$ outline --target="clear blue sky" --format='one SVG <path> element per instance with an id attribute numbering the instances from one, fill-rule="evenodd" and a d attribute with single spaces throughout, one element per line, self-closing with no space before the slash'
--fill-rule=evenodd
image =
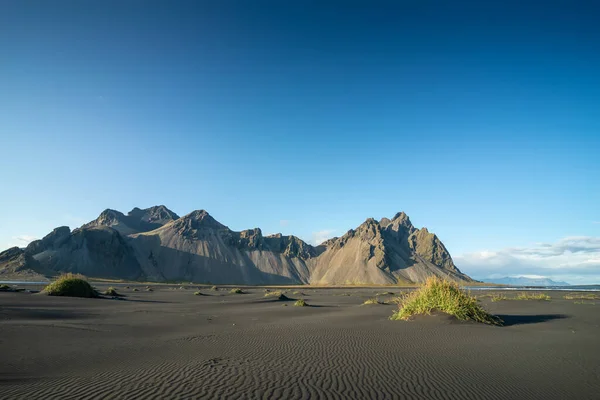
<path id="1" fill-rule="evenodd" d="M 105 207 L 121 210 L 163 204 L 183 215 L 195 209 L 205 209 L 221 222 L 236 230 L 260 226 L 266 234 L 280 231 L 310 240 L 323 230 L 339 235 L 370 217 L 390 216 L 404 209 L 416 225 L 435 231 L 454 255 L 558 241 L 569 236 L 600 237 L 600 7 L 593 2 L 377 1 L 352 2 L 290 1 L 1 1 L 0 5 L 0 248 L 19 243 L 21 237 L 41 237 L 57 225 L 77 226 L 96 217 Z"/>

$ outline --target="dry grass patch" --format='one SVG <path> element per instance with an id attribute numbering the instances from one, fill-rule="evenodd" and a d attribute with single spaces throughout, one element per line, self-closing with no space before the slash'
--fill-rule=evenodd
<path id="1" fill-rule="evenodd" d="M 42 292 L 43 293 L 52 296 L 59 296 L 76 297 L 91 298 L 98 297 L 97 293 L 87 281 L 83 275 L 68 273 L 60 276 L 53 282 L 46 286 Z"/>
<path id="2" fill-rule="evenodd" d="M 428 315 L 436 311 L 452 315 L 461 320 L 468 320 L 495 325 L 501 325 L 502 321 L 498 318 L 490 314 L 479 305 L 477 299 L 460 288 L 457 283 L 448 281 L 435 277 L 430 277 L 421 288 L 410 293 L 402 298 L 397 311 L 389 318 L 393 320 L 408 320 L 410 317 L 421 314 Z"/>
<path id="3" fill-rule="evenodd" d="M 238 288 L 234 288 L 230 290 L 230 293 L 233 294 L 243 294 L 245 293 L 241 290 L 243 289 Z"/>

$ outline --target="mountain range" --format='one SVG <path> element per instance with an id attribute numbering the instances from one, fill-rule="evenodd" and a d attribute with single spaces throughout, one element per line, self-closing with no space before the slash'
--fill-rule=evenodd
<path id="1" fill-rule="evenodd" d="M 110 209 L 105 210 L 94 220 L 72 231 L 66 226 L 56 228 L 42 239 L 31 242 L 25 249 L 14 247 L 0 253 L 0 279 L 46 277 L 65 272 L 80 273 L 90 277 L 163 282 L 168 281 L 188 281 L 219 284 L 389 284 L 421 282 L 434 275 L 462 282 L 472 281 L 456 267 L 449 253 L 438 237 L 425 228 L 416 229 L 404 212 L 397 213 L 393 218 L 377 220 L 369 218 L 359 226 L 340 237 L 334 237 L 315 247 L 297 237 L 278 234 L 264 236 L 259 228 L 235 232 L 216 220 L 205 210 L 194 211 L 181 217 L 162 205 L 145 209 L 135 208 L 126 214 Z"/>
<path id="2" fill-rule="evenodd" d="M 514 286 L 569 286 L 570 284 L 566 282 L 558 281 L 554 281 L 548 278 L 542 277 L 538 278 L 518 277 L 505 277 L 501 278 L 493 278 L 483 279 L 483 281 L 490 283 L 507 285 Z"/>

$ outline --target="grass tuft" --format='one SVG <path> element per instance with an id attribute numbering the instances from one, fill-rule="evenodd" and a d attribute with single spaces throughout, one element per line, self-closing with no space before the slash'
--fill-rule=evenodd
<path id="1" fill-rule="evenodd" d="M 214 291 L 218 291 L 219 290 L 217 286 L 212 286 L 210 290 Z"/>
<path id="2" fill-rule="evenodd" d="M 494 302 L 502 301 L 507 300 L 511 300 L 503 294 L 495 294 L 490 296 L 491 297 L 491 301 Z"/>
<path id="3" fill-rule="evenodd" d="M 10 291 L 12 290 L 10 286 L 6 284 L 1 284 L 0 287 L 0 291 Z"/>
<path id="4" fill-rule="evenodd" d="M 472 296 L 465 291 L 460 289 L 458 284 L 435 277 L 430 277 L 422 287 L 406 295 L 399 304 L 398 311 L 393 314 L 389 319 L 396 320 L 406 320 L 415 315 L 424 314 L 428 315 L 435 311 L 437 311 L 452 315 L 461 320 L 469 320 L 494 325 L 501 325 L 502 321 L 498 318 L 490 314 L 479 305 L 476 298 Z"/>
<path id="5" fill-rule="evenodd" d="M 44 288 L 43 293 L 52 296 L 59 296 L 76 297 L 91 298 L 98 297 L 98 294 L 86 280 L 84 276 L 77 274 L 68 273 L 60 276 L 53 282 Z"/>
<path id="6" fill-rule="evenodd" d="M 242 294 L 245 293 L 241 290 L 243 289 L 238 288 L 234 288 L 230 290 L 230 293 L 233 294 Z"/>
<path id="7" fill-rule="evenodd" d="M 137 292 L 140 290 L 137 288 L 133 288 L 132 291 Z"/>
<path id="8" fill-rule="evenodd" d="M 394 293 L 392 292 L 380 292 L 382 293 L 377 293 L 376 296 L 381 296 L 394 295 Z"/>
<path id="9" fill-rule="evenodd" d="M 283 291 L 275 291 L 271 292 L 265 293 L 264 297 L 275 298 L 281 301 L 290 300 L 284 293 Z"/>
<path id="10" fill-rule="evenodd" d="M 121 296 L 116 290 L 114 287 L 109 287 L 104 293 L 104 295 L 110 296 L 114 296 L 117 297 Z"/>
<path id="11" fill-rule="evenodd" d="M 304 299 L 298 299 L 294 304 L 294 306 L 301 307 L 305 307 L 309 306 Z"/>
<path id="12" fill-rule="evenodd" d="M 195 294 L 193 295 L 198 296 L 202 296 L 203 294 L 199 291 L 197 291 L 193 293 Z"/>
<path id="13" fill-rule="evenodd" d="M 384 304 L 376 297 L 368 299 L 362 304 L 365 305 L 369 305 L 378 304 L 376 305 Z"/>

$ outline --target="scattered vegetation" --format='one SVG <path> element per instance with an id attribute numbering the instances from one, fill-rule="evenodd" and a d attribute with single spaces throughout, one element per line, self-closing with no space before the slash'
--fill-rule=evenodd
<path id="1" fill-rule="evenodd" d="M 563 297 L 564 299 L 571 300 L 600 300 L 600 296 L 597 295 L 593 293 L 584 293 L 586 294 L 580 293 L 571 293 L 564 296 Z"/>
<path id="2" fill-rule="evenodd" d="M 121 296 L 116 290 L 114 287 L 109 287 L 104 293 L 104 295 L 110 296 L 114 296 L 117 297 Z"/>
<path id="3" fill-rule="evenodd" d="M 136 292 L 140 290 L 138 288 L 134 288 L 133 287 L 132 291 Z"/>
<path id="4" fill-rule="evenodd" d="M 202 296 L 203 294 L 199 291 L 197 291 L 193 293 L 195 294 L 193 295 L 198 296 Z"/>
<path id="5" fill-rule="evenodd" d="M 8 291 L 12 290 L 10 286 L 6 284 L 1 284 L 0 287 L 0 291 Z"/>
<path id="6" fill-rule="evenodd" d="M 233 294 L 242 294 L 245 293 L 241 290 L 243 289 L 238 288 L 234 288 L 230 290 L 230 293 Z"/>
<path id="7" fill-rule="evenodd" d="M 300 307 L 304 307 L 309 306 L 304 299 L 298 299 L 294 304 L 294 306 Z"/>
<path id="8" fill-rule="evenodd" d="M 148 287 L 147 289 L 146 287 L 146 291 L 151 292 L 153 292 L 153 289 Z"/>
<path id="9" fill-rule="evenodd" d="M 380 292 L 382 293 L 377 293 L 376 296 L 381 296 L 394 295 L 394 293 L 392 292 Z"/>
<path id="10" fill-rule="evenodd" d="M 552 298 L 548 295 L 543 293 L 531 293 L 521 292 L 514 298 L 517 300 L 537 300 L 550 301 L 551 299 Z"/>
<path id="11" fill-rule="evenodd" d="M 495 325 L 499 325 L 503 322 L 498 318 L 490 314 L 486 311 L 478 304 L 477 299 L 461 289 L 456 283 L 444 280 L 437 277 L 430 277 L 422 287 L 414 291 L 403 297 L 396 312 L 389 318 L 393 320 L 406 320 L 415 315 L 424 314 L 428 315 L 435 311 L 437 311 L 452 315 L 461 320 L 470 320 L 483 323 Z"/>
<path id="12" fill-rule="evenodd" d="M 68 273 L 60 276 L 53 282 L 46 286 L 42 293 L 52 296 L 61 296 L 76 297 L 91 298 L 98 297 L 97 293 L 87 281 L 83 275 Z"/>
<path id="13" fill-rule="evenodd" d="M 582 300 L 577 300 L 579 301 L 575 301 L 574 304 L 582 304 L 595 305 L 595 302 L 586 301 Z"/>
<path id="14" fill-rule="evenodd" d="M 218 291 L 219 290 L 217 286 L 212 286 L 210 290 L 214 291 Z"/>

